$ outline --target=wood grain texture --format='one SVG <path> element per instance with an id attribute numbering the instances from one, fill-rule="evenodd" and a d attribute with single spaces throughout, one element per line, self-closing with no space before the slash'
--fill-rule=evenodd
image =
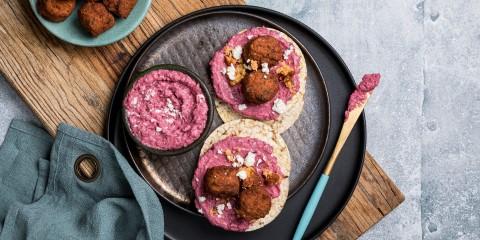
<path id="1" fill-rule="evenodd" d="M 404 201 L 404 196 L 369 153 L 367 152 L 365 158 L 364 166 L 357 186 L 349 202 L 337 219 L 322 235 L 319 239 L 325 240 L 336 239 L 348 240 L 357 238 L 365 232 Z"/>
<path id="2" fill-rule="evenodd" d="M 51 35 L 41 26 L 35 18 L 27 0 L 0 0 L 0 70 L 12 86 L 32 109 L 48 131 L 54 135 L 58 124 L 64 122 L 95 133 L 102 133 L 107 110 L 118 77 L 129 59 L 145 40 L 167 23 L 183 15 L 202 8 L 224 4 L 243 4 L 243 0 L 188 0 L 176 1 L 154 0 L 151 9 L 140 27 L 123 40 L 112 45 L 98 48 L 88 48 L 78 47 L 64 43 Z M 340 216 L 320 238 L 325 239 L 355 239 L 367 230 L 402 202 L 404 198 L 402 194 L 369 154 L 367 154 L 359 183 L 352 198 Z"/>
<path id="3" fill-rule="evenodd" d="M 77 47 L 63 42 L 57 39 L 46 31 L 35 18 L 27 0 L 1 0 L 0 5 L 0 48 L 2 56 L 0 60 L 0 69 L 13 87 L 33 110 L 48 131 L 54 134 L 59 123 L 64 122 L 92 132 L 102 133 L 103 126 L 113 89 L 121 72 L 129 59 L 146 39 L 166 24 L 181 16 L 199 9 L 225 4 L 243 4 L 243 0 L 185 0 L 179 1 L 155 0 L 142 24 L 131 34 L 127 38 L 109 46 L 94 48 Z"/>

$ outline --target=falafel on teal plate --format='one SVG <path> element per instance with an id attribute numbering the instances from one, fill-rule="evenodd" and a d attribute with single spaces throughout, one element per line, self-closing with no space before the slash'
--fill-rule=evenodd
<path id="1" fill-rule="evenodd" d="M 68 0 L 75 2 L 75 8 L 71 14 L 62 21 L 63 16 L 55 21 L 50 20 L 44 17 L 46 15 L 41 13 L 38 6 L 41 1 L 54 2 L 59 0 L 29 0 L 32 9 L 39 22 L 52 34 L 63 41 L 70 43 L 74 45 L 89 47 L 95 47 L 108 45 L 123 39 L 136 29 L 143 20 L 149 9 L 151 4 L 151 0 L 147 0 L 137 1 L 133 8 L 129 14 L 121 11 L 113 11 L 112 15 L 115 15 L 115 24 L 105 31 L 100 33 L 96 37 L 83 27 L 79 19 L 78 12 L 81 6 L 85 4 L 88 1 L 76 0 Z M 106 8 L 111 11 L 113 10 L 106 0 Z M 125 19 L 126 13 L 128 15 Z"/>

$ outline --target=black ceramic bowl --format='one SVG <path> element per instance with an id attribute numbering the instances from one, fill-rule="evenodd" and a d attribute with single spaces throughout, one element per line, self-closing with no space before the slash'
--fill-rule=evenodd
<path id="1" fill-rule="evenodd" d="M 178 155 L 189 151 L 204 141 L 208 135 L 209 131 L 211 127 L 214 115 L 214 107 L 212 97 L 205 83 L 197 74 L 190 70 L 182 66 L 170 64 L 163 64 L 154 66 L 137 74 L 129 81 L 127 89 L 123 97 L 122 104 L 122 115 L 123 124 L 128 134 L 134 141 L 138 145 L 149 152 L 159 155 L 167 156 Z M 145 145 L 136 137 L 132 133 L 130 129 L 125 108 L 123 106 L 123 101 L 126 97 L 132 88 L 136 81 L 145 75 L 155 70 L 161 70 L 159 69 L 167 70 L 171 70 L 181 72 L 190 76 L 193 80 L 197 82 L 201 88 L 205 97 L 208 107 L 207 117 L 207 121 L 204 129 L 201 135 L 191 144 L 181 148 L 169 150 L 162 150 L 153 148 Z"/>

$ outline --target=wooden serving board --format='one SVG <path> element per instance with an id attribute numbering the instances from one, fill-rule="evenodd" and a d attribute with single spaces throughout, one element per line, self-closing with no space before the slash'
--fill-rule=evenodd
<path id="1" fill-rule="evenodd" d="M 154 0 L 151 9 L 142 24 L 127 38 L 110 46 L 95 48 L 78 47 L 64 43 L 48 33 L 35 18 L 27 0 L 0 0 L 0 70 L 12 86 L 32 109 L 48 131 L 54 136 L 58 123 L 64 122 L 98 134 L 102 133 L 108 106 L 118 77 L 129 59 L 145 40 L 167 23 L 183 15 L 202 8 L 226 4 L 243 4 L 243 0 L 184 0 L 180 1 Z M 404 199 L 403 195 L 371 156 L 367 153 L 360 180 L 351 200 L 339 217 L 327 231 L 322 235 L 320 239 L 354 239 L 358 237 L 401 203 Z"/>

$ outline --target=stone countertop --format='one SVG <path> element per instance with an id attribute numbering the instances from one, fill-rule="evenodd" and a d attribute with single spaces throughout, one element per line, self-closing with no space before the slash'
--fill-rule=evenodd
<path id="1" fill-rule="evenodd" d="M 327 39 L 341 55 L 357 80 L 366 72 L 379 72 L 383 74 L 382 82 L 366 109 L 368 132 L 368 149 L 406 196 L 406 201 L 383 220 L 364 235 L 363 239 L 471 239 L 480 239 L 480 144 L 480 22 L 477 17 L 480 10 L 480 0 L 443 1 L 439 0 L 365 0 L 347 1 L 325 0 L 320 1 L 308 0 L 267 1 L 253 0 L 247 3 L 275 9 L 301 20 Z"/>
<path id="2" fill-rule="evenodd" d="M 406 196 L 406 201 L 364 235 L 361 239 L 480 239 L 480 125 L 480 22 L 477 18 L 480 11 L 480 0 L 443 1 L 439 0 L 358 0 L 354 1 L 320 0 L 246 0 L 249 4 L 267 7 L 283 12 L 300 20 L 313 28 L 331 43 L 344 59 L 357 80 L 366 72 L 379 72 L 383 74 L 382 83 L 371 99 L 366 111 L 368 131 L 368 149 Z M 33 115 L 4 79 L 0 77 L 0 143 L 12 118 L 35 120 Z"/>

